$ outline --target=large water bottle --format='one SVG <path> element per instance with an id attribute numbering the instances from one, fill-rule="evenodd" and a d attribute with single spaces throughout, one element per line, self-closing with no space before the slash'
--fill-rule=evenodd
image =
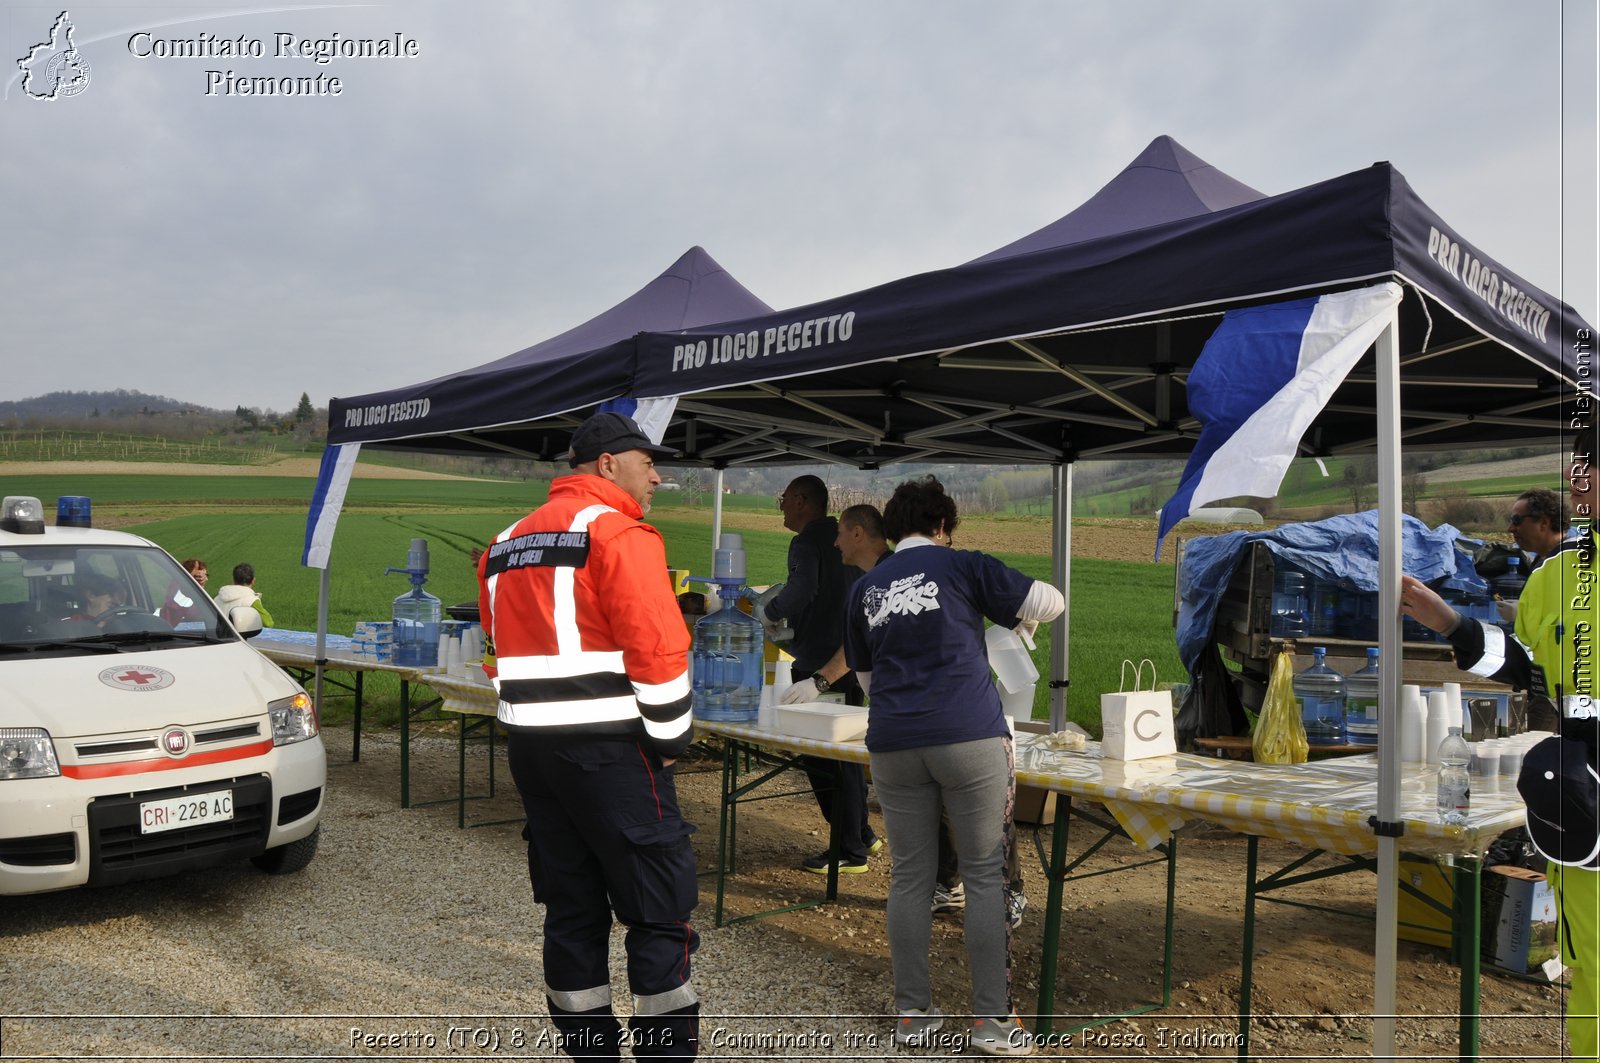
<path id="1" fill-rule="evenodd" d="M 765 682 L 765 640 L 762 625 L 751 616 L 733 607 L 728 613 L 743 620 L 729 624 L 729 656 L 723 674 L 728 719 L 735 722 L 753 722 L 758 719 L 761 696 Z"/>
<path id="2" fill-rule="evenodd" d="M 1437 795 L 1437 803 L 1440 821 L 1447 824 L 1463 825 L 1467 822 L 1470 803 L 1470 785 L 1469 764 L 1471 760 L 1471 748 L 1462 735 L 1462 727 L 1452 726 L 1438 750 L 1439 768 Z"/>
<path id="3" fill-rule="evenodd" d="M 1344 678 L 1325 664 L 1325 647 L 1313 647 L 1314 664 L 1293 676 L 1293 691 L 1300 703 L 1302 719 L 1308 742 L 1315 744 L 1336 744 L 1345 742 L 1345 723 L 1347 692 Z"/>
<path id="4" fill-rule="evenodd" d="M 1379 651 L 1377 647 L 1368 647 L 1366 651 L 1367 662 L 1365 667 L 1346 677 L 1346 717 L 1345 724 L 1348 741 L 1358 744 L 1376 744 L 1378 735 Z"/>
<path id="5" fill-rule="evenodd" d="M 729 655 L 727 623 L 708 624 L 708 620 L 720 613 L 711 613 L 700 619 L 695 626 L 691 648 L 692 702 L 694 716 L 710 720 L 724 720 L 726 712 L 726 697 L 723 684 L 723 663 Z"/>
<path id="6" fill-rule="evenodd" d="M 1517 603 L 1527 580 L 1521 569 L 1521 558 L 1513 554 L 1507 560 L 1507 572 L 1494 580 L 1494 593 L 1504 602 Z M 1497 613 L 1494 621 L 1498 621 Z"/>
<path id="7" fill-rule="evenodd" d="M 1319 580 L 1312 580 L 1308 612 L 1308 622 L 1309 634 L 1314 637 L 1337 637 L 1341 599 L 1340 589 L 1337 584 Z"/>
<path id="8" fill-rule="evenodd" d="M 1269 633 L 1272 637 L 1295 638 L 1305 637 L 1308 629 L 1307 614 L 1307 582 L 1305 574 L 1291 567 L 1286 562 L 1278 561 L 1272 597 L 1272 610 Z"/>
<path id="9" fill-rule="evenodd" d="M 390 568 L 387 573 L 401 571 L 409 573 L 412 584 L 411 590 L 395 599 L 393 605 L 395 664 L 402 666 L 420 668 L 433 668 L 439 665 L 438 654 L 440 635 L 441 604 L 438 598 L 422 589 L 429 569 L 427 539 L 412 539 L 406 567 L 402 569 Z"/>
<path id="10" fill-rule="evenodd" d="M 764 638 L 761 623 L 737 607 L 738 586 L 719 587 L 723 597 L 722 608 L 700 619 L 695 626 L 693 642 L 693 712 L 698 718 L 720 722 L 754 722 L 758 719 L 761 693 L 764 682 Z"/>
<path id="11" fill-rule="evenodd" d="M 417 585 L 409 592 L 396 598 L 393 605 L 393 615 L 395 639 L 395 663 L 402 666 L 419 667 L 437 667 L 441 609 L 440 600 Z"/>

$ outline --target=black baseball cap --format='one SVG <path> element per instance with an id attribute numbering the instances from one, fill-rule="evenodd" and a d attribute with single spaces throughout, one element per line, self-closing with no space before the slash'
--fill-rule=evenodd
<path id="1" fill-rule="evenodd" d="M 607 411 L 594 414 L 583 422 L 574 433 L 567 457 L 571 467 L 594 461 L 604 453 L 618 454 L 631 450 L 640 450 L 656 456 L 673 456 L 677 453 L 674 449 L 654 444 L 632 418 L 619 413 Z"/>
<path id="2" fill-rule="evenodd" d="M 1597 814 L 1597 804 L 1600 800 L 1600 782 L 1585 742 L 1563 734 L 1540 741 L 1526 752 L 1517 787 L 1525 803 L 1528 835 L 1541 855 L 1558 864 L 1594 869 L 1600 867 L 1600 818 Z"/>

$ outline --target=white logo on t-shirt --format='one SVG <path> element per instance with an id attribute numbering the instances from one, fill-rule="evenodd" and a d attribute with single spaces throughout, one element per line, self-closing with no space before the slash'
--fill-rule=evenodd
<path id="1" fill-rule="evenodd" d="M 869 627 L 875 628 L 886 622 L 890 616 L 898 614 L 917 614 L 926 610 L 936 610 L 940 608 L 937 599 L 939 588 L 935 581 L 924 582 L 925 572 L 894 581 L 886 590 L 875 586 L 867 591 L 864 603 Z"/>

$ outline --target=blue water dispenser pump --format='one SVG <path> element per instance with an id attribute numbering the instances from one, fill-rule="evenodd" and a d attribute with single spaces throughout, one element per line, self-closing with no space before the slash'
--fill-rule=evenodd
<path id="1" fill-rule="evenodd" d="M 409 548 L 406 568 L 388 567 L 384 575 L 402 572 L 409 575 L 413 589 L 394 600 L 393 613 L 396 665 L 416 667 L 437 667 L 441 609 L 440 600 L 422 589 L 429 571 L 429 559 L 427 539 L 413 538 Z"/>

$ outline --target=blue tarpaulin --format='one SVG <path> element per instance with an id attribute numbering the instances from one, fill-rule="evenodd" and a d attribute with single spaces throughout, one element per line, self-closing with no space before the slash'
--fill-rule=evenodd
<path id="1" fill-rule="evenodd" d="M 1230 533 L 1186 541 L 1178 581 L 1180 601 L 1176 635 L 1181 659 L 1193 674 L 1202 652 L 1213 640 L 1213 623 L 1220 598 L 1252 543 L 1261 541 L 1276 559 L 1292 564 L 1317 579 L 1356 592 L 1379 592 L 1378 511 L 1367 511 L 1359 514 L 1334 516 L 1317 522 L 1291 524 L 1267 531 Z M 1475 570 L 1469 556 L 1456 548 L 1462 533 L 1446 523 L 1431 531 L 1419 519 L 1405 514 L 1401 525 L 1403 571 L 1429 584 L 1456 592 L 1488 594 L 1488 586 Z"/>

